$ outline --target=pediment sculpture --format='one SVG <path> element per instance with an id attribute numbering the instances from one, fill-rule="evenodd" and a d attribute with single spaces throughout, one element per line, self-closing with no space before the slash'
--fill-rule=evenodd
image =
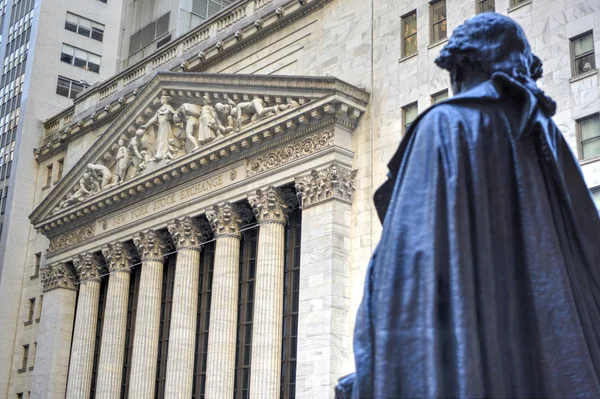
<path id="1" fill-rule="evenodd" d="M 250 125 L 260 120 L 300 106 L 299 102 L 290 97 L 286 103 L 271 103 L 256 95 L 246 101 L 236 102 L 226 96 L 213 104 L 208 94 L 203 95 L 197 103 L 185 102 L 174 106 L 172 96 L 164 94 L 160 98 L 160 105 L 148 121 L 135 130 L 133 134 L 122 134 L 100 160 L 89 164 L 76 185 L 53 210 L 53 214 L 61 213 L 65 209 L 83 202 L 93 196 L 141 175 L 167 165 L 175 159 L 193 152 L 213 141 L 241 131 Z"/>

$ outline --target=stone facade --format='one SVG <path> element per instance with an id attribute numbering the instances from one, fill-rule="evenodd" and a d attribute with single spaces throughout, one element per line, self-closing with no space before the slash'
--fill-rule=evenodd
<path id="1" fill-rule="evenodd" d="M 90 332 L 77 321 L 94 319 L 98 299 L 88 286 L 107 278 L 111 299 L 106 302 L 98 378 L 107 384 L 95 392 L 100 397 L 113 397 L 120 389 L 120 361 L 109 354 L 122 354 L 126 343 L 123 324 L 131 267 L 141 267 L 138 313 L 132 351 L 130 397 L 151 398 L 154 393 L 164 261 L 166 254 L 177 252 L 164 397 L 190 397 L 191 387 L 197 306 L 186 298 L 197 298 L 200 259 L 205 243 L 215 240 L 216 261 L 214 270 L 206 374 L 206 398 L 232 397 L 234 382 L 240 245 L 246 228 L 258 228 L 255 308 L 249 396 L 257 398 L 279 398 L 280 344 L 272 340 L 282 332 L 283 229 L 290 209 L 301 207 L 300 269 L 295 390 L 297 398 L 332 398 L 335 379 L 352 370 L 352 330 L 368 260 L 379 238 L 380 225 L 372 205 L 372 193 L 386 177 L 387 164 L 403 134 L 406 122 L 403 107 L 416 102 L 420 112 L 432 104 L 432 96 L 448 88 L 448 76 L 432 63 L 444 42 L 430 44 L 430 3 L 423 0 L 376 0 L 372 3 L 356 0 L 244 0 L 83 94 L 72 107 L 45 122 L 36 151 L 37 182 L 44 182 L 46 167 L 64 155 L 67 174 L 50 191 L 31 181 L 34 196 L 26 261 L 20 263 L 24 276 L 16 282 L 22 289 L 8 386 L 8 395 L 30 391 L 35 398 L 75 397 L 86 388 L 90 372 L 69 370 L 69 359 L 88 367 Z M 544 63 L 545 75 L 540 84 L 558 102 L 557 122 L 575 153 L 578 147 L 575 120 L 599 112 L 597 71 L 572 79 L 568 40 L 592 29 L 596 47 L 600 49 L 600 4 L 593 0 L 569 1 L 530 0 L 515 6 L 507 0 L 495 0 L 495 9 L 520 21 L 535 51 Z M 417 11 L 417 53 L 402 57 L 401 16 Z M 447 0 L 447 33 L 476 11 L 475 0 Z M 26 324 L 30 298 L 45 295 L 39 326 Z M 593 159 L 581 164 L 590 187 L 600 186 L 600 163 Z M 35 371 L 22 370 L 22 347 L 38 342 Z M 94 254 L 99 275 L 90 275 L 86 254 Z M 33 277 L 35 254 L 42 251 L 40 279 Z M 62 127 L 56 136 L 55 123 Z"/>

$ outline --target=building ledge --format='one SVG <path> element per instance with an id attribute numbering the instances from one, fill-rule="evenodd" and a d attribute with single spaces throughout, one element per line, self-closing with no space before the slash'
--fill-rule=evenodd
<path id="1" fill-rule="evenodd" d="M 598 74 L 598 70 L 597 69 L 593 69 L 577 76 L 570 78 L 569 81 L 571 83 L 577 82 L 578 81 Z"/>
<path id="2" fill-rule="evenodd" d="M 401 63 L 410 59 L 414 58 L 418 55 L 418 51 L 410 55 L 406 56 L 403 57 L 399 59 L 399 63 Z"/>
<path id="3" fill-rule="evenodd" d="M 18 369 L 17 372 L 19 373 L 23 373 L 27 371 L 27 369 L 25 368 L 20 368 L 22 369 Z"/>
<path id="4" fill-rule="evenodd" d="M 430 49 L 434 48 L 447 42 L 448 41 L 448 37 L 445 38 L 434 43 L 429 44 L 427 48 Z"/>
<path id="5" fill-rule="evenodd" d="M 24 322 L 24 325 L 27 326 L 32 324 L 32 320 L 27 320 L 29 321 Z"/>
<path id="6" fill-rule="evenodd" d="M 600 156 L 597 156 L 595 157 L 582 160 L 579 160 L 579 163 L 581 166 L 593 163 L 598 162 L 600 161 Z"/>
<path id="7" fill-rule="evenodd" d="M 35 274 L 30 276 L 30 280 L 33 280 L 39 277 L 39 273 Z"/>

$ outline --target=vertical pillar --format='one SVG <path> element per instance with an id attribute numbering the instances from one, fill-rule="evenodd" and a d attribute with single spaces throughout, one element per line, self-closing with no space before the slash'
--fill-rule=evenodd
<path id="1" fill-rule="evenodd" d="M 197 302 L 199 286 L 200 259 L 201 243 L 211 235 L 210 227 L 204 219 L 204 224 L 198 222 L 189 217 L 183 217 L 168 224 L 168 229 L 178 250 L 177 254 L 170 329 L 169 335 L 165 398 L 191 398 L 192 394 L 197 315 Z"/>
<path id="2" fill-rule="evenodd" d="M 92 379 L 93 364 L 100 289 L 100 276 L 103 272 L 99 259 L 91 253 L 76 256 L 73 260 L 80 283 L 79 288 L 79 295 L 77 303 L 75 325 L 71 350 L 66 399 L 77 399 L 90 396 Z"/>
<path id="3" fill-rule="evenodd" d="M 240 229 L 242 219 L 238 207 L 228 202 L 221 206 L 214 206 L 214 210 L 206 214 L 211 225 L 216 239 L 215 258 L 213 277 L 211 307 L 210 332 L 208 338 L 208 346 L 205 397 L 207 399 L 233 398 L 234 386 L 235 360 L 237 324 L 237 310 L 239 275 Z"/>
<path id="4" fill-rule="evenodd" d="M 299 308 L 298 342 L 296 388 L 296 399 L 318 398 L 334 398 L 334 388 L 338 378 L 352 371 L 352 353 L 350 309 L 350 235 L 351 201 L 354 188 L 353 181 L 356 173 L 335 163 L 323 170 L 313 170 L 310 175 L 296 179 L 296 187 L 302 212 L 302 227 Z"/>
<path id="5" fill-rule="evenodd" d="M 36 367 L 34 368 L 31 395 L 32 399 L 64 398 L 66 393 L 69 358 L 68 354 L 70 350 L 75 312 L 76 296 L 76 276 L 74 272 L 66 263 L 58 262 L 40 270 L 42 287 L 44 294 L 44 304 L 40 318 L 40 324 L 37 339 Z"/>
<path id="6" fill-rule="evenodd" d="M 96 387 L 96 399 L 110 399 L 120 397 L 125 346 L 128 301 L 132 255 L 129 248 L 120 242 L 106 246 L 102 248 L 102 253 L 107 262 L 110 273 L 108 284 L 100 355 L 98 369 L 98 375 Z"/>
<path id="7" fill-rule="evenodd" d="M 250 399 L 279 399 L 281 378 L 283 311 L 284 248 L 285 226 L 288 212 L 291 208 L 290 197 L 295 198 L 289 191 L 284 192 L 270 185 L 266 190 L 257 190 L 257 195 L 248 198 L 260 226 L 258 242 L 258 247 L 255 283 L 254 312 L 251 367 L 250 394 Z"/>
<path id="8" fill-rule="evenodd" d="M 156 373 L 159 339 L 161 299 L 164 260 L 163 256 L 166 249 L 164 237 L 155 230 L 148 230 L 135 236 L 134 241 L 142 260 L 140 281 L 134 338 L 130 379 L 131 382 L 128 395 L 129 399 L 142 399 L 153 398 L 155 394 Z"/>

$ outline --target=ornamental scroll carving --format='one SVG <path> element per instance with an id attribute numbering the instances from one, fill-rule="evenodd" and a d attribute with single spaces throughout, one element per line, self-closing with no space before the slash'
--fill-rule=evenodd
<path id="1" fill-rule="evenodd" d="M 348 202 L 352 202 L 352 196 L 355 190 L 354 181 L 357 171 L 355 170 L 351 171 L 333 162 L 327 169 L 321 170 L 312 170 L 310 175 L 298 178 L 296 178 L 296 188 L 298 200 L 301 207 L 307 207 L 323 201 L 335 198 Z"/>
<path id="2" fill-rule="evenodd" d="M 97 256 L 91 253 L 83 253 L 85 254 L 78 255 L 73 258 L 73 262 L 78 276 L 81 283 L 84 283 L 88 281 L 100 281 L 100 277 L 105 271 L 103 264 Z"/>
<path id="3" fill-rule="evenodd" d="M 334 129 L 329 129 L 311 135 L 295 142 L 273 150 L 263 155 L 247 160 L 247 175 L 252 176 L 257 174 L 277 167 L 301 158 L 319 151 L 323 149 L 334 145 Z"/>
<path id="4" fill-rule="evenodd" d="M 194 249 L 200 250 L 200 244 L 208 239 L 212 234 L 211 228 L 208 222 L 204 219 L 195 219 L 187 216 L 182 218 L 176 219 L 171 222 L 167 225 L 168 230 L 177 248 L 180 249 L 191 247 Z"/>
<path id="5" fill-rule="evenodd" d="M 214 140 L 239 131 L 260 120 L 300 106 L 298 101 L 288 98 L 286 103 L 271 103 L 269 97 L 254 96 L 246 101 L 236 103 L 226 95 L 218 94 L 222 100 L 213 104 L 209 95 L 205 94 L 197 103 L 178 102 L 168 95 L 161 95 L 160 106 L 154 111 L 148 109 L 147 112 L 154 112 L 151 118 L 133 133 L 123 133 L 101 158 L 94 163 L 89 164 L 76 185 L 53 210 L 53 214 L 61 213 L 64 209 L 77 205 L 98 194 L 144 173 L 150 172 L 171 162 L 175 159 L 195 151 Z"/>
<path id="6" fill-rule="evenodd" d="M 58 288 L 62 288 L 76 290 L 76 286 L 77 278 L 74 271 L 65 263 L 59 262 L 49 265 L 48 267 L 40 269 L 42 286 L 43 288 L 43 292 Z"/>
<path id="7" fill-rule="evenodd" d="M 249 196 L 248 200 L 258 222 L 261 223 L 273 222 L 280 223 L 285 223 L 290 212 L 294 209 L 297 204 L 296 198 L 292 191 L 285 189 L 283 190 L 270 185 L 269 187 L 263 190 L 259 189 L 256 192 L 256 196 Z"/>
<path id="8" fill-rule="evenodd" d="M 239 205 L 227 202 L 222 205 L 214 205 L 212 211 L 207 211 L 206 216 L 211 225 L 213 232 L 216 236 L 232 236 L 239 237 L 241 224 L 248 222 L 251 218 L 252 214 L 250 210 Z"/>
<path id="9" fill-rule="evenodd" d="M 100 249 L 107 263 L 108 269 L 111 273 L 113 272 L 122 271 L 127 273 L 131 273 L 131 266 L 133 258 L 131 248 L 127 245 L 121 242 L 117 242 L 113 244 L 108 244 Z"/>
<path id="10" fill-rule="evenodd" d="M 139 233 L 132 238 L 143 262 L 150 259 L 161 260 L 167 249 L 167 241 L 164 233 L 152 229 Z"/>
<path id="11" fill-rule="evenodd" d="M 77 244 L 93 237 L 95 230 L 95 223 L 92 223 L 81 227 L 73 231 L 50 239 L 50 242 L 48 252 L 52 253 Z"/>

